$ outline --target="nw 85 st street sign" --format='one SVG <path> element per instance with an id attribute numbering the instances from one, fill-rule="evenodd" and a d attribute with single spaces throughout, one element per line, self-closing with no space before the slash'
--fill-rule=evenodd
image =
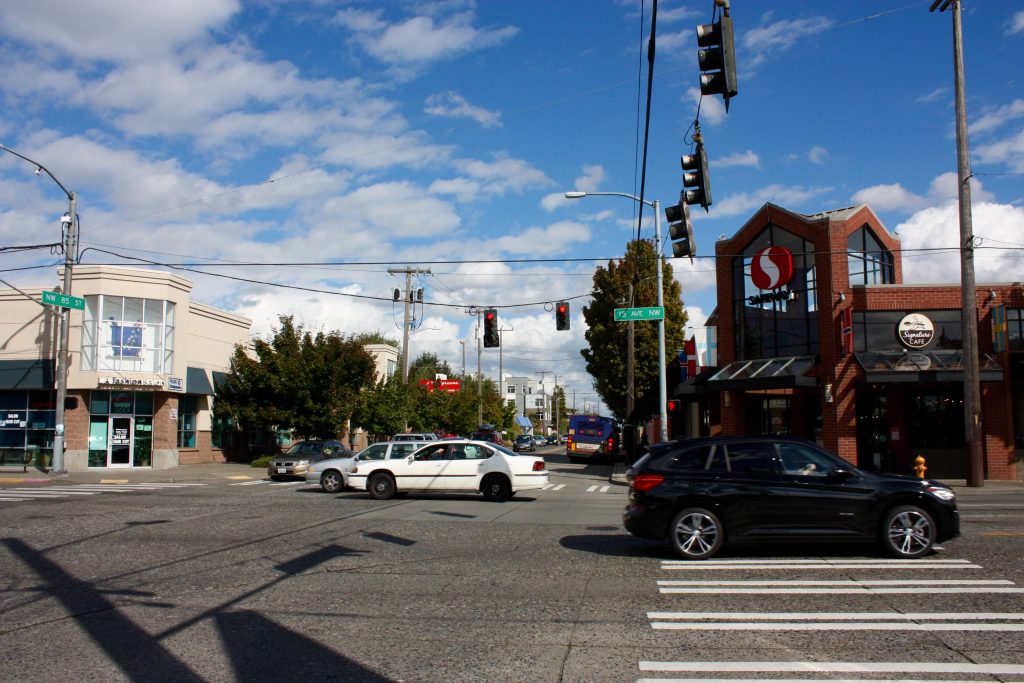
<path id="1" fill-rule="evenodd" d="M 664 307 L 654 307 L 618 308 L 614 310 L 614 320 L 618 322 L 624 321 L 649 320 L 660 320 L 664 318 Z"/>
<path id="2" fill-rule="evenodd" d="M 70 309 L 80 310 L 84 310 L 85 306 L 85 299 L 77 297 L 44 290 L 42 293 L 42 303 Z"/>

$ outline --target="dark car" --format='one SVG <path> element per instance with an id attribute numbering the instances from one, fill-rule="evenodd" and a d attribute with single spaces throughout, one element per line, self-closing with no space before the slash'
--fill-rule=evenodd
<path id="1" fill-rule="evenodd" d="M 268 465 L 268 474 L 273 481 L 288 477 L 304 478 L 311 463 L 315 463 L 325 459 L 351 456 L 353 452 L 338 441 L 303 441 L 293 444 L 286 452 L 271 459 Z"/>
<path id="2" fill-rule="evenodd" d="M 515 452 L 526 451 L 534 452 L 536 449 L 534 438 L 532 436 L 523 434 L 516 437 L 513 443 L 513 449 Z"/>
<path id="3" fill-rule="evenodd" d="M 559 438 L 557 434 L 550 434 L 546 436 L 546 445 L 555 445 L 559 443 Z"/>
<path id="4" fill-rule="evenodd" d="M 959 535 L 959 517 L 954 492 L 944 484 L 931 480 L 860 470 L 809 441 L 789 437 L 767 436 L 759 437 L 709 437 L 655 444 L 627 473 L 630 500 L 623 514 L 625 528 L 635 536 L 669 541 L 682 559 L 701 560 L 713 557 L 725 543 L 815 541 L 877 541 L 888 554 L 901 558 L 917 558 L 929 552 L 934 544 Z"/>

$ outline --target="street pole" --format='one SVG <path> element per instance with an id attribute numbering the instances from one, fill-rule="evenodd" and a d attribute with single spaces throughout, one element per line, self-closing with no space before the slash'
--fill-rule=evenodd
<path id="1" fill-rule="evenodd" d="M 936 0 L 930 8 L 932 12 L 941 4 L 940 12 L 952 5 L 958 186 L 962 305 L 964 396 L 964 434 L 968 461 L 966 483 L 972 487 L 984 487 L 984 458 L 982 446 L 981 405 L 979 378 L 979 356 L 977 334 L 977 310 L 974 259 L 974 241 L 971 206 L 970 170 L 962 39 L 961 0 Z"/>
<path id="2" fill-rule="evenodd" d="M 61 307 L 56 365 L 57 378 L 55 416 L 55 425 L 52 449 L 51 473 L 65 474 L 65 407 L 67 396 L 67 382 L 70 365 L 69 332 L 70 324 L 70 309 Z M 73 277 L 73 267 L 78 240 L 77 194 L 69 190 L 43 165 L 1 144 L 1 149 L 36 166 L 36 174 L 43 172 L 57 184 L 67 197 L 69 202 L 69 211 L 62 219 L 62 223 L 65 258 L 62 289 L 62 294 L 70 297 Z"/>
<path id="3" fill-rule="evenodd" d="M 665 361 L 666 356 L 663 281 L 662 248 L 660 214 L 660 204 L 658 200 L 653 200 L 653 209 L 655 218 L 657 291 L 657 306 L 662 309 L 663 315 L 658 321 L 659 342 L 658 346 L 659 368 L 659 402 L 660 442 L 668 441 L 667 416 L 667 385 Z"/>
<path id="4" fill-rule="evenodd" d="M 405 286 L 403 296 L 404 304 L 403 327 L 403 335 L 402 358 L 403 356 L 402 378 L 403 384 L 408 384 L 409 356 L 409 337 L 411 325 L 410 313 L 411 301 L 411 292 L 412 276 L 422 274 L 431 274 L 430 269 L 413 269 L 408 267 L 404 269 L 387 269 L 388 274 L 405 274 Z"/>
<path id="5" fill-rule="evenodd" d="M 627 392 L 626 401 L 626 419 L 625 428 L 627 459 L 631 465 L 635 457 L 635 448 L 637 440 L 636 433 L 636 427 L 633 421 L 633 417 L 635 402 L 635 395 L 634 322 L 631 318 L 627 324 L 627 367 L 626 388 Z M 634 282 L 630 281 L 628 291 L 628 306 L 632 307 L 634 303 Z"/>
<path id="6" fill-rule="evenodd" d="M 482 349 L 479 331 L 479 312 L 477 315 L 477 383 L 478 405 L 478 426 L 483 424 L 483 405 L 482 382 L 482 376 L 481 359 Z"/>
<path id="7" fill-rule="evenodd" d="M 65 473 L 65 451 L 66 447 L 65 434 L 67 383 L 70 364 L 69 334 L 70 322 L 70 308 L 62 308 L 60 322 L 60 340 L 58 356 L 57 390 L 53 451 L 52 472 L 59 474 Z M 62 294 L 71 295 L 74 254 L 77 248 L 76 219 L 77 197 L 75 192 L 69 192 L 69 212 L 67 217 L 65 235 L 65 259 L 62 289 Z"/>

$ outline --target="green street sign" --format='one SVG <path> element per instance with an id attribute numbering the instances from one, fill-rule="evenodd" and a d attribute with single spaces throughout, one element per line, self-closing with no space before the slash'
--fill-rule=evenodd
<path id="1" fill-rule="evenodd" d="M 653 306 L 653 307 L 621 308 L 614 309 L 614 321 L 621 322 L 651 320 L 660 320 L 664 318 L 664 307 Z"/>
<path id="2" fill-rule="evenodd" d="M 85 299 L 69 295 L 64 295 L 56 292 L 46 291 L 42 291 L 42 302 L 45 304 L 54 305 L 59 307 L 80 310 L 84 310 L 85 306 Z"/>

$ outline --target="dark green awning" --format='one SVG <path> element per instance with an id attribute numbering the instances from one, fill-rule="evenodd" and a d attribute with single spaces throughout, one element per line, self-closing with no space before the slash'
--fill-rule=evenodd
<path id="1" fill-rule="evenodd" d="M 55 382 L 54 359 L 32 359 L 30 360 L 0 360 L 0 389 L 55 389 Z"/>
<path id="2" fill-rule="evenodd" d="M 188 367 L 186 377 L 185 393 L 189 394 L 214 395 L 213 387 L 204 368 Z"/>

